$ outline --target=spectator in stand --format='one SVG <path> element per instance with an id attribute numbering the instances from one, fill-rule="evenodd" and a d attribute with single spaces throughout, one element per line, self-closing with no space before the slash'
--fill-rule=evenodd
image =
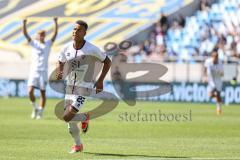
<path id="1" fill-rule="evenodd" d="M 181 13 L 180 16 L 178 18 L 179 25 L 183 28 L 185 27 L 186 22 L 184 17 Z"/>
<path id="2" fill-rule="evenodd" d="M 209 2 L 207 1 L 209 0 L 200 0 L 199 9 L 201 11 L 208 10 L 210 6 Z"/>
<path id="3" fill-rule="evenodd" d="M 165 34 L 166 34 L 169 26 L 169 24 L 167 16 L 162 12 L 161 13 L 160 20 L 159 20 L 161 28 L 162 28 L 162 32 Z"/>

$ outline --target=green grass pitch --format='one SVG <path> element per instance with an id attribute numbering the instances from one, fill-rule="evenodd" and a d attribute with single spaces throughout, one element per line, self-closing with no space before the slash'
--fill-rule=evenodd
<path id="1" fill-rule="evenodd" d="M 102 117 L 90 121 L 90 127 L 88 133 L 84 135 L 80 135 L 84 145 L 84 152 L 71 155 L 68 152 L 73 142 L 68 132 L 66 124 L 55 117 L 54 112 L 54 106 L 60 101 L 56 99 L 48 99 L 44 120 L 30 120 L 31 107 L 27 99 L 17 98 L 6 99 L 0 98 L 0 160 L 61 160 L 84 159 L 205 159 L 236 159 L 240 158 L 240 105 L 223 106 L 223 115 L 216 117 L 214 104 L 173 103 L 153 102 L 137 102 L 136 106 L 131 107 L 122 102 L 118 106 L 115 110 Z M 127 121 L 121 117 L 125 112 L 137 115 L 139 110 L 143 114 L 157 113 L 160 109 L 162 113 L 171 114 L 190 114 L 191 109 L 191 120 L 181 121 L 135 121 Z M 90 101 L 84 105 L 84 110 L 87 110 L 100 102 Z"/>

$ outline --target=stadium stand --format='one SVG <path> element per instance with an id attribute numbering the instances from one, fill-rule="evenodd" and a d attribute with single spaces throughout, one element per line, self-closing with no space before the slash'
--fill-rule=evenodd
<path id="1" fill-rule="evenodd" d="M 158 22 L 154 23 L 154 30 L 150 33 L 149 38 L 142 43 L 135 46 L 130 49 L 128 54 L 132 55 L 131 61 L 135 62 L 154 61 L 159 62 L 168 61 L 170 56 L 175 58 L 177 62 L 188 61 L 195 63 L 198 60 L 204 60 L 206 56 L 209 56 L 214 47 L 219 47 L 219 55 L 220 59 L 227 61 L 235 58 L 236 61 L 239 61 L 240 55 L 240 36 L 239 32 L 240 18 L 240 11 L 239 13 L 240 4 L 240 0 L 221 0 L 211 6 L 210 5 L 207 0 L 200 0 L 199 9 L 193 16 L 184 18 L 181 15 L 175 18 L 171 23 L 167 20 L 167 16 L 163 14 Z"/>
<path id="2" fill-rule="evenodd" d="M 117 43 L 146 28 L 159 18 L 159 14 L 162 9 L 170 13 L 171 13 L 192 2 L 192 0 L 174 0 L 170 2 L 166 1 L 158 0 L 145 1 L 143 0 L 134 1 L 130 0 L 113 0 L 115 1 L 107 0 L 102 1 L 100 0 L 93 0 L 89 1 L 81 0 L 70 1 L 66 0 L 55 1 L 51 0 L 40 0 L 42 1 L 29 0 L 31 1 L 19 0 L 13 1 L 7 0 L 1 1 L 0 8 L 2 9 L 0 13 L 1 18 L 0 35 L 0 44 L 6 48 L 17 48 L 18 52 L 22 54 L 23 58 L 29 56 L 25 38 L 22 33 L 22 19 L 28 17 L 29 19 L 28 29 L 31 36 L 35 34 L 38 29 L 45 29 L 47 32 L 47 39 L 51 36 L 51 31 L 53 30 L 52 17 L 57 16 L 59 17 L 59 33 L 53 50 L 57 52 L 62 45 L 71 40 L 72 21 L 73 22 L 80 18 L 80 19 L 86 20 L 89 24 L 88 34 L 86 38 L 88 40 L 99 46 L 102 46 L 108 42 L 115 42 Z"/>
<path id="3" fill-rule="evenodd" d="M 0 70 L 0 77 L 5 78 L 22 79 L 26 79 L 29 71 L 31 50 L 27 43 L 27 42 L 22 33 L 22 21 L 24 18 L 28 18 L 28 31 L 31 37 L 34 37 L 37 30 L 40 29 L 45 29 L 47 32 L 46 40 L 52 36 L 53 24 L 52 17 L 57 16 L 59 17 L 59 33 L 52 49 L 52 52 L 49 58 L 50 66 L 50 70 L 54 69 L 57 54 L 65 43 L 71 40 L 72 23 L 78 19 L 86 20 L 89 24 L 89 29 L 86 39 L 99 46 L 102 47 L 108 42 L 113 42 L 118 43 L 146 29 L 159 19 L 161 10 L 165 13 L 170 14 L 193 2 L 193 0 L 174 0 L 170 1 L 156 0 L 107 0 L 93 0 L 89 1 L 83 0 L 73 0 L 75 1 L 61 0 L 57 1 L 51 0 L 13 0 L 2 0 L 0 4 L 1 11 L 0 12 L 1 19 L 0 20 L 0 52 L 1 57 Z M 14 70 L 8 69 L 14 67 L 14 65 L 18 66 L 18 75 Z"/>

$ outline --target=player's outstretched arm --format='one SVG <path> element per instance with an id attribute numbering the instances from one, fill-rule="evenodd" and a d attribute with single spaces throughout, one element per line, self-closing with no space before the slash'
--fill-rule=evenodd
<path id="1" fill-rule="evenodd" d="M 109 70 L 111 66 L 111 61 L 107 56 L 106 58 L 103 62 L 104 64 L 101 74 L 98 79 L 96 83 L 95 84 L 96 89 L 96 93 L 98 93 L 102 91 L 103 89 L 103 82 L 107 73 Z"/>
<path id="2" fill-rule="evenodd" d="M 54 42 L 57 36 L 58 32 L 58 21 L 57 23 L 58 19 L 57 17 L 54 17 L 55 28 L 53 37 L 51 39 L 52 42 Z"/>
<path id="3" fill-rule="evenodd" d="M 31 42 L 32 38 L 31 40 L 31 37 L 28 35 L 26 25 L 27 23 L 27 19 L 24 19 L 23 22 L 23 33 L 25 37 L 28 41 L 29 42 Z"/>

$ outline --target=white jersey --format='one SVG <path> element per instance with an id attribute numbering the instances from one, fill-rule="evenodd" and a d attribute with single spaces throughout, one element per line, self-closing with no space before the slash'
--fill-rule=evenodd
<path id="1" fill-rule="evenodd" d="M 32 54 L 32 58 L 31 71 L 32 73 L 40 71 L 46 71 L 47 73 L 48 67 L 48 59 L 52 43 L 52 41 L 51 40 L 47 41 L 43 44 L 36 40 L 33 40 L 29 43 L 31 47 L 32 46 L 33 49 Z"/>
<path id="2" fill-rule="evenodd" d="M 223 65 L 221 61 L 217 61 L 219 62 L 216 64 L 213 63 L 213 59 L 212 58 L 208 58 L 205 62 L 204 66 L 206 67 L 207 71 L 208 80 L 209 86 L 210 88 L 214 89 L 214 88 L 220 91 L 222 86 L 222 81 L 223 69 Z"/>
<path id="3" fill-rule="evenodd" d="M 84 87 L 87 88 L 93 88 L 93 80 L 94 82 L 93 76 L 96 62 L 99 61 L 103 62 L 105 60 L 106 56 L 99 48 L 92 44 L 86 41 L 85 42 L 85 43 L 81 49 L 77 50 L 73 47 L 73 42 L 68 43 L 62 50 L 59 56 L 59 61 L 64 63 L 68 62 L 71 68 L 70 72 L 67 77 L 67 85 Z"/>

